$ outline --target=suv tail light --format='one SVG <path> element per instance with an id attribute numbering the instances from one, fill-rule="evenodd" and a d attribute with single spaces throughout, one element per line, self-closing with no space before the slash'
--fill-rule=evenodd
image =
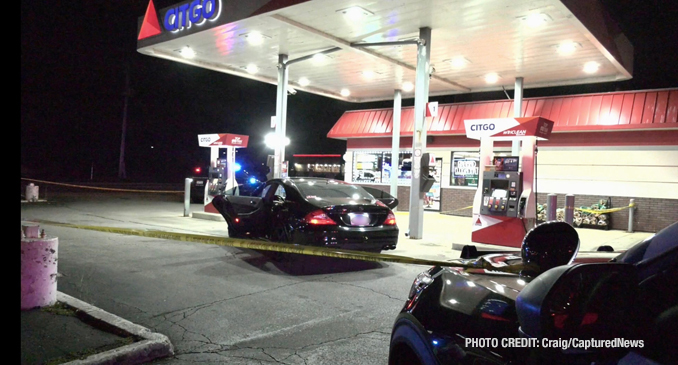
<path id="1" fill-rule="evenodd" d="M 391 211 L 389 211 L 389 214 L 388 214 L 384 223 L 384 225 L 396 225 L 396 219 L 394 213 Z"/>
<path id="2" fill-rule="evenodd" d="M 305 216 L 305 220 L 311 225 L 336 225 L 337 223 L 328 216 L 321 210 L 317 210 L 310 213 Z"/>

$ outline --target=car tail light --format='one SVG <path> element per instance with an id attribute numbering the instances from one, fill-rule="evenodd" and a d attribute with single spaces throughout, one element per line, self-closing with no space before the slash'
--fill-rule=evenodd
<path id="1" fill-rule="evenodd" d="M 376 201 L 376 205 L 384 207 L 388 207 L 387 205 L 382 202 L 378 200 Z"/>
<path id="2" fill-rule="evenodd" d="M 317 210 L 305 215 L 305 219 L 309 224 L 314 225 L 336 225 L 337 223 L 328 216 L 321 210 Z"/>
<path id="3" fill-rule="evenodd" d="M 201 173 L 201 169 L 200 167 L 196 167 L 194 170 L 195 173 L 199 174 Z"/>
<path id="4" fill-rule="evenodd" d="M 389 214 L 388 214 L 384 223 L 384 225 L 396 225 L 396 219 L 394 213 L 391 211 L 389 211 Z"/>
<path id="5" fill-rule="evenodd" d="M 236 217 L 234 220 L 235 223 L 239 223 L 240 221 L 240 219 Z"/>

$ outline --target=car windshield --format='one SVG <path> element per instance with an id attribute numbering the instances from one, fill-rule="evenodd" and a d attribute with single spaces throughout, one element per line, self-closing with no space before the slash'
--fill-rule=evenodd
<path id="1" fill-rule="evenodd" d="M 371 195 L 360 186 L 335 182 L 330 180 L 326 181 L 310 180 L 306 181 L 297 181 L 296 184 L 302 195 L 308 199 L 330 199 L 343 198 L 354 201 L 363 200 L 371 201 L 375 198 Z"/>

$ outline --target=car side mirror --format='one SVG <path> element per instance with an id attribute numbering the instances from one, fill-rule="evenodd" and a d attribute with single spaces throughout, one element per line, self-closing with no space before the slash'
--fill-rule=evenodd
<path id="1" fill-rule="evenodd" d="M 529 338 L 560 340 L 575 339 L 588 339 L 607 340 L 617 338 L 632 338 L 634 333 L 632 319 L 637 309 L 634 300 L 637 296 L 637 268 L 631 264 L 617 263 L 595 263 L 560 266 L 546 271 L 527 284 L 516 298 L 516 310 L 520 326 L 519 330 L 521 334 Z"/>
<path id="2" fill-rule="evenodd" d="M 579 249 L 579 238 L 575 229 L 569 224 L 565 222 L 551 221 L 540 224 L 528 232 L 524 237 L 521 248 L 521 256 L 525 269 L 523 273 L 530 276 L 536 276 L 554 267 L 571 264 Z"/>
<path id="3" fill-rule="evenodd" d="M 380 201 L 384 204 L 391 209 L 394 209 L 399 203 L 398 199 L 392 196 L 384 191 L 374 188 L 366 186 L 362 186 L 363 190 L 364 189 L 376 199 Z"/>

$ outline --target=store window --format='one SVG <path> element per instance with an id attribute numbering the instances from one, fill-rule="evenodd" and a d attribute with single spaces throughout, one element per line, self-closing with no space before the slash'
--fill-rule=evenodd
<path id="1" fill-rule="evenodd" d="M 353 161 L 353 165 L 352 182 L 365 183 L 369 183 L 390 184 L 392 173 L 392 161 L 390 152 L 354 152 Z M 399 172 L 398 179 L 398 185 L 408 185 L 411 178 L 412 161 L 411 156 L 411 152 L 399 152 L 397 164 Z"/>
<path id="2" fill-rule="evenodd" d="M 383 154 L 379 152 L 361 153 L 363 152 L 354 154 L 352 182 L 368 183 L 382 183 L 382 172 Z"/>
<path id="3" fill-rule="evenodd" d="M 475 152 L 452 152 L 452 159 L 450 179 L 450 186 L 465 186 L 476 187 L 478 186 L 479 166 L 479 153 Z"/>

